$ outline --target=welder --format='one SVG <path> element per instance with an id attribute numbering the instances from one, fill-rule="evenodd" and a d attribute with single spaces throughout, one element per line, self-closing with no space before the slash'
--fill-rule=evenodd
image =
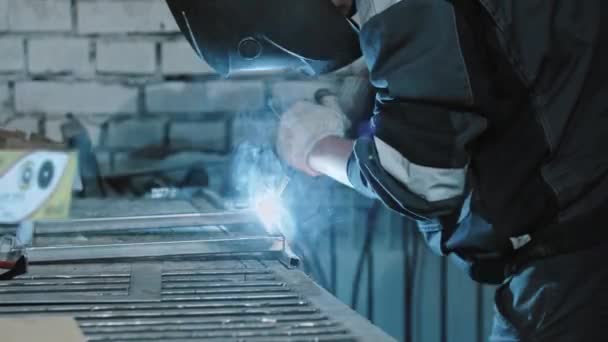
<path id="1" fill-rule="evenodd" d="M 608 2 L 600 0 L 406 0 L 255 0 L 168 1 L 180 27 L 198 54 L 222 75 L 231 76 L 253 70 L 297 70 L 313 75 L 331 72 L 363 56 L 377 95 L 369 132 L 352 141 L 343 137 L 351 122 L 343 111 L 303 100 L 282 114 L 277 144 L 278 153 L 292 166 L 313 176 L 326 175 L 386 204 L 390 208 L 417 221 L 419 229 L 432 249 L 442 255 L 452 255 L 476 282 L 500 284 L 495 296 L 496 314 L 491 341 L 601 341 L 608 325 L 608 267 L 602 264 L 608 256 L 608 83 L 608 22 L 601 17 L 608 14 Z"/>

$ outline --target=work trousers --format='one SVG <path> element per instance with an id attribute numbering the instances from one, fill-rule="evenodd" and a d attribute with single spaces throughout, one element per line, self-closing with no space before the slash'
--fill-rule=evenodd
<path id="1" fill-rule="evenodd" d="M 496 315 L 490 339 L 491 342 L 515 342 L 542 341 L 553 342 L 608 341 L 608 242 L 591 249 L 534 261 L 524 267 L 497 289 L 495 297 Z"/>

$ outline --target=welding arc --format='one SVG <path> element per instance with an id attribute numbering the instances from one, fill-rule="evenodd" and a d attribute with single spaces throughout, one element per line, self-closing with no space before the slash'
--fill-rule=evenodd
<path id="1" fill-rule="evenodd" d="M 373 261 L 373 257 L 369 258 L 370 253 L 372 253 L 373 237 L 374 230 L 373 228 L 374 224 L 377 220 L 382 204 L 379 202 L 375 202 L 370 210 L 369 210 L 366 222 L 366 233 L 364 245 L 358 258 L 356 271 L 353 283 L 353 289 L 351 297 L 351 306 L 353 310 L 357 310 L 359 297 L 361 280 L 363 271 L 366 261 Z M 373 293 L 368 293 L 368 319 L 373 319 Z M 373 265 L 369 264 L 368 267 L 369 275 L 368 273 L 368 290 L 370 290 L 373 285 L 373 279 L 369 277 L 374 277 L 371 273 L 373 269 Z"/>

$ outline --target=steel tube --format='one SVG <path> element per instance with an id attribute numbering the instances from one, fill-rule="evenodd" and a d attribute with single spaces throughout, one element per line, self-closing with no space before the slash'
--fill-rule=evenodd
<path id="1" fill-rule="evenodd" d="M 30 247 L 26 249 L 29 262 L 33 263 L 42 262 L 58 262 L 88 260 L 115 259 L 147 257 L 172 257 L 179 256 L 253 253 L 280 252 L 284 251 L 285 242 L 283 237 L 277 236 L 268 236 L 264 237 L 252 237 L 170 242 L 144 243 L 100 245 L 80 246 L 38 247 Z"/>
<path id="2" fill-rule="evenodd" d="M 213 213 L 197 213 L 143 216 L 100 218 L 44 221 L 35 222 L 35 234 L 55 234 L 78 233 L 107 233 L 112 231 L 135 230 L 145 230 L 162 228 L 185 227 L 217 225 L 225 225 L 255 223 L 259 222 L 256 215 L 253 211 L 245 210 L 240 211 L 229 211 Z"/>

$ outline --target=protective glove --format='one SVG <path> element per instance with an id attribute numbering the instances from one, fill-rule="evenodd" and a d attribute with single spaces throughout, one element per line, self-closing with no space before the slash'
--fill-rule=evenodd
<path id="1" fill-rule="evenodd" d="M 308 160 L 311 153 L 317 143 L 328 136 L 333 136 L 344 137 L 345 133 L 350 127 L 350 122 L 346 116 L 337 104 L 337 101 L 328 101 L 329 106 L 320 105 L 305 101 L 300 101 L 283 114 L 280 121 L 277 139 L 277 151 L 280 157 L 293 167 L 306 173 L 312 176 L 317 176 L 320 174 L 309 166 Z"/>

